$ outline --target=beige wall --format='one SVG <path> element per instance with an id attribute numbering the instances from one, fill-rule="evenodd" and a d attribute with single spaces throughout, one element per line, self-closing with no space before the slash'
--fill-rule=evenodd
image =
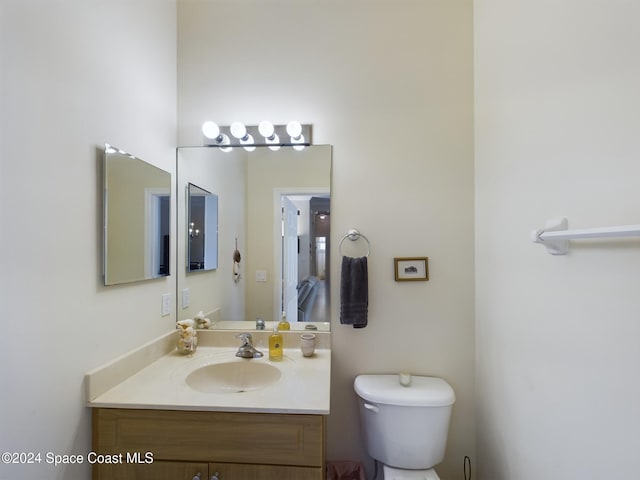
<path id="1" fill-rule="evenodd" d="M 211 320 L 246 320 L 244 303 L 246 282 L 234 283 L 233 278 L 233 253 L 236 247 L 235 239 L 238 239 L 238 250 L 245 252 L 246 224 L 246 183 L 247 161 L 246 151 L 236 149 L 231 152 L 224 153 L 215 148 L 185 148 L 178 151 L 178 174 L 177 219 L 178 225 L 186 226 L 187 200 L 186 188 L 189 182 L 218 195 L 218 266 L 215 270 L 186 273 L 187 243 L 185 230 L 178 231 L 178 264 L 176 275 L 178 286 L 178 315 L 179 319 L 194 318 L 201 310 L 206 316 L 219 309 L 219 318 L 211 314 Z M 190 302 L 188 307 L 184 307 L 182 290 L 188 287 Z M 242 274 L 244 278 L 244 266 Z"/>
<path id="2" fill-rule="evenodd" d="M 579 228 L 639 223 L 639 129 L 640 39 L 638 2 L 589 0 L 533 1 L 475 0 L 476 185 L 476 294 L 478 459 L 480 480 L 593 479 L 638 477 L 637 429 L 640 419 L 637 367 L 640 363 L 638 274 L 640 263 L 637 241 L 573 241 L 569 256 L 551 257 L 542 246 L 529 242 L 530 230 L 542 228 L 549 217 L 568 216 L 570 227 Z"/>
<path id="3" fill-rule="evenodd" d="M 130 158 L 128 154 L 113 153 L 109 154 L 109 167 L 106 174 L 105 202 L 109 204 L 105 209 L 105 222 L 107 226 L 105 236 L 106 260 L 104 270 L 108 284 L 117 284 L 157 276 L 159 272 L 150 270 L 150 257 L 151 241 L 150 236 L 151 214 L 146 196 L 148 188 L 169 196 L 173 184 L 171 175 L 165 171 L 154 167 L 143 160 Z M 175 229 L 169 228 L 170 233 Z"/>
<path id="4" fill-rule="evenodd" d="M 174 171 L 176 136 L 176 2 L 151 0 L 101 2 L 93 0 L 3 0 L 0 10 L 0 250 L 3 259 L 0 277 L 0 311 L 4 329 L 0 342 L 0 382 L 2 393 L 0 448 L 3 452 L 42 452 L 42 464 L 0 466 L 0 478 L 48 478 L 82 480 L 90 478 L 90 465 L 52 467 L 43 460 L 46 452 L 86 455 L 90 449 L 90 412 L 84 406 L 84 373 L 170 329 L 175 316 L 160 317 L 161 294 L 175 292 L 175 277 L 106 288 L 102 284 L 102 149 L 106 141 L 168 171 Z"/>
<path id="5" fill-rule="evenodd" d="M 246 320 L 252 321 L 256 318 L 260 317 L 268 321 L 279 320 L 282 302 L 279 297 L 276 303 L 275 288 L 282 278 L 281 253 L 276 257 L 276 250 L 281 248 L 281 226 L 276 223 L 274 211 L 275 207 L 274 190 L 290 188 L 316 189 L 314 193 L 326 192 L 330 189 L 331 155 L 331 147 L 326 145 L 318 145 L 301 151 L 290 149 L 282 149 L 276 152 L 266 149 L 260 149 L 250 153 L 247 172 L 247 224 L 246 253 Z M 257 269 L 267 271 L 267 282 L 254 282 Z M 299 193 L 305 190 L 298 190 L 294 193 Z M 304 163 L 306 168 L 299 167 Z"/>
<path id="6" fill-rule="evenodd" d="M 445 377 L 453 386 L 457 394 L 447 458 L 438 469 L 444 480 L 461 478 L 463 455 L 475 457 L 474 422 L 473 159 L 472 8 L 470 0 L 317 2 L 283 1 L 179 1 L 178 119 L 180 144 L 201 144 L 200 126 L 207 118 L 225 125 L 238 119 L 252 125 L 267 117 L 278 124 L 294 118 L 314 125 L 314 143 L 333 144 L 332 213 L 332 241 L 335 246 L 349 228 L 358 228 L 371 240 L 369 326 L 361 331 L 339 324 L 337 300 L 332 307 L 333 349 L 331 414 L 329 420 L 329 459 L 363 459 L 371 466 L 363 451 L 352 381 L 358 373 L 390 373 L 402 370 Z M 393 281 L 393 257 L 430 256 L 430 282 L 397 283 Z M 331 267 L 337 278 L 340 259 L 335 255 Z M 337 299 L 339 282 L 332 282 L 332 298 Z"/>

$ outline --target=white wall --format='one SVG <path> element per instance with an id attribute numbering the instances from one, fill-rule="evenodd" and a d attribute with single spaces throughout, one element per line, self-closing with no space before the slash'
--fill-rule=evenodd
<path id="1" fill-rule="evenodd" d="M 567 216 L 573 228 L 639 223 L 640 133 L 638 124 L 640 71 L 640 6 L 637 2 L 589 0 L 541 1 L 475 0 L 476 209 L 477 399 L 479 478 L 483 480 L 578 479 L 635 478 L 640 467 L 636 433 L 640 412 L 637 366 L 640 362 L 640 297 L 638 293 L 639 241 L 573 242 L 569 256 L 555 258 L 529 240 L 530 230 L 541 228 L 549 217 Z"/>
<path id="2" fill-rule="evenodd" d="M 2 261 L 0 280 L 0 307 L 3 329 L 0 344 L 0 389 L 2 396 L 0 415 L 0 451 L 42 453 L 41 465 L 0 465 L 0 478 L 88 479 L 89 465 L 52 467 L 43 460 L 46 452 L 86 455 L 90 448 L 90 413 L 84 406 L 83 373 L 170 329 L 175 316 L 160 317 L 161 293 L 176 291 L 174 277 L 122 286 L 102 287 L 102 144 L 107 141 L 169 171 L 174 171 L 176 134 L 176 10 L 175 1 L 3 0 L 0 9 L 0 246 Z"/>
<path id="3" fill-rule="evenodd" d="M 277 123 L 295 119 L 314 124 L 314 144 L 333 143 L 332 218 L 332 241 L 335 246 L 349 228 L 358 228 L 371 240 L 369 326 L 361 331 L 338 324 L 338 281 L 332 284 L 333 373 L 331 414 L 328 423 L 328 459 L 365 459 L 360 433 L 353 379 L 359 373 L 397 372 L 401 370 L 444 376 L 453 386 L 457 394 L 447 458 L 438 470 L 444 480 L 462 477 L 463 455 L 474 456 L 473 189 L 472 11 L 471 0 L 386 1 L 217 1 L 179 0 L 178 144 L 201 144 L 200 125 L 208 119 L 224 124 L 237 120 L 255 124 L 266 117 Z M 393 281 L 393 257 L 430 256 L 430 282 L 397 283 Z M 340 258 L 333 256 L 331 270 L 338 276 Z"/>

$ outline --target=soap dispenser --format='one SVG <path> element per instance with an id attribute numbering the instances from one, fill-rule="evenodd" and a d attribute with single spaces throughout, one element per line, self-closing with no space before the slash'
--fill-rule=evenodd
<path id="1" fill-rule="evenodd" d="M 269 360 L 275 361 L 282 360 L 283 356 L 283 338 L 282 334 L 278 331 L 278 327 L 274 325 L 274 329 L 272 334 L 269 338 Z"/>
<path id="2" fill-rule="evenodd" d="M 283 331 L 289 331 L 290 329 L 290 324 L 287 320 L 285 311 L 282 312 L 281 320 L 278 325 L 278 330 Z"/>

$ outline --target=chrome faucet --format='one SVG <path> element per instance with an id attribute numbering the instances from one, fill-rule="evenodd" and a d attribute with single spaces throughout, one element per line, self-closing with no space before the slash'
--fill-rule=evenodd
<path id="1" fill-rule="evenodd" d="M 243 333 L 234 337 L 241 339 L 242 343 L 237 352 L 236 351 L 236 356 L 244 358 L 258 358 L 263 357 L 263 353 L 255 349 L 252 343 L 252 335 L 249 333 Z"/>

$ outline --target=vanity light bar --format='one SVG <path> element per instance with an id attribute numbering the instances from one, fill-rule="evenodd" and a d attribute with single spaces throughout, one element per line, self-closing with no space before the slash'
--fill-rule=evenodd
<path id="1" fill-rule="evenodd" d="M 277 150 L 283 147 L 291 147 L 300 150 L 312 144 L 312 125 L 292 121 L 285 125 L 275 125 L 265 120 L 258 125 L 245 125 L 239 122 L 235 122 L 228 126 L 218 126 L 215 122 L 207 121 L 202 127 L 204 146 L 217 146 L 223 151 L 231 151 L 233 147 L 241 147 L 248 151 L 253 151 L 257 147 L 268 147 L 273 150 Z"/>

